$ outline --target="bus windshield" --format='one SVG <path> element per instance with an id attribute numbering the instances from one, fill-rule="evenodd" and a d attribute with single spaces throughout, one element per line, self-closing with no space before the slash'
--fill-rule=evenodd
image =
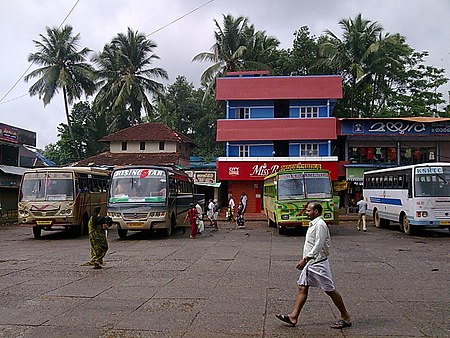
<path id="1" fill-rule="evenodd" d="M 283 174 L 279 176 L 278 185 L 278 200 L 293 199 L 318 198 L 332 198 L 331 186 L 329 176 L 325 173 L 293 173 L 291 174 Z"/>
<path id="2" fill-rule="evenodd" d="M 20 196 L 20 201 L 69 201 L 74 199 L 73 177 L 72 173 L 53 173 L 25 173 L 22 184 Z"/>
<path id="3" fill-rule="evenodd" d="M 119 170 L 114 173 L 111 183 L 110 197 L 109 199 L 112 203 L 135 202 L 153 202 L 162 203 L 166 202 L 167 186 L 166 172 L 162 170 L 144 169 L 125 169 L 123 170 Z"/>
<path id="4" fill-rule="evenodd" d="M 416 168 L 415 183 L 415 196 L 420 197 L 446 197 L 450 196 L 450 167 L 423 167 L 419 168 Z"/>

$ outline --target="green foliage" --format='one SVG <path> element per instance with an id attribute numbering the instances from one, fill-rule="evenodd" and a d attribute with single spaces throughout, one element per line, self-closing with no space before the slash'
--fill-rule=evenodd
<path id="1" fill-rule="evenodd" d="M 88 102 L 79 102 L 72 107 L 71 120 L 76 147 L 83 158 L 95 155 L 100 152 L 104 151 L 108 148 L 108 144 L 104 142 L 99 142 L 99 140 L 111 132 L 111 124 L 108 120 L 108 115 L 101 113 L 96 113 Z M 58 127 L 58 134 L 59 140 L 54 144 L 50 144 L 44 148 L 44 155 L 59 165 L 64 165 L 76 161 L 78 155 L 71 141 L 67 124 L 61 123 Z"/>
<path id="2" fill-rule="evenodd" d="M 153 61 L 160 58 L 152 51 L 158 46 L 153 41 L 146 38 L 145 34 L 133 31 L 129 28 L 126 34 L 119 33 L 110 43 L 105 45 L 102 52 L 95 55 L 92 60 L 99 66 L 97 73 L 101 87 L 94 100 L 94 105 L 97 110 L 108 112 L 114 115 L 121 124 L 128 120 L 128 126 L 140 123 L 142 109 L 146 112 L 147 116 L 151 119 L 153 112 L 153 107 L 147 95 L 158 96 L 164 86 L 151 78 L 158 78 L 167 79 L 168 75 L 164 69 L 156 67 L 150 67 Z M 123 116 L 125 111 L 127 116 Z"/>
<path id="3" fill-rule="evenodd" d="M 206 89 L 206 95 L 213 92 L 216 78 L 223 75 L 228 72 L 247 70 L 254 70 L 269 69 L 268 63 L 276 53 L 276 48 L 280 43 L 275 37 L 267 36 L 264 31 L 255 31 L 254 26 L 249 24 L 248 18 L 241 16 L 234 18 L 231 14 L 223 15 L 223 23 L 221 27 L 217 20 L 214 20 L 216 27 L 214 34 L 216 40 L 209 52 L 202 52 L 193 57 L 193 61 L 205 61 L 214 63 L 201 74 L 201 83 Z"/>
<path id="4" fill-rule="evenodd" d="M 87 56 L 91 50 L 87 48 L 77 50 L 80 38 L 78 34 L 73 37 L 71 26 L 67 25 L 60 28 L 52 28 L 46 27 L 47 36 L 40 34 L 41 41 L 33 40 L 38 52 L 29 54 L 28 61 L 43 67 L 37 68 L 23 78 L 27 82 L 32 78 L 38 77 L 39 79 L 30 87 L 29 92 L 31 96 L 38 95 L 43 100 L 44 106 L 50 103 L 58 89 L 62 89 L 63 93 L 66 115 L 70 136 L 78 158 L 81 156 L 76 147 L 70 120 L 68 104 L 71 104 L 75 99 L 79 99 L 84 94 L 89 95 L 93 94 L 96 88 L 94 69 L 89 63 L 85 62 Z"/>
<path id="5" fill-rule="evenodd" d="M 203 156 L 207 158 L 211 158 L 219 156 L 223 154 L 223 146 L 219 144 L 215 141 L 216 131 L 216 123 L 217 119 L 223 116 L 223 111 L 211 95 L 206 95 L 203 89 L 194 89 L 193 84 L 188 82 L 184 76 L 178 76 L 173 84 L 169 85 L 164 96 L 158 100 L 156 116 L 155 121 L 163 123 L 167 125 L 172 129 L 177 131 L 187 136 L 192 139 L 196 146 L 192 150 L 192 155 Z"/>

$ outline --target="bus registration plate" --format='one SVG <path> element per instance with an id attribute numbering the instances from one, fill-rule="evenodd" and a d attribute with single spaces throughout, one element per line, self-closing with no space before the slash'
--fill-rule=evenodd
<path id="1" fill-rule="evenodd" d="M 130 227 L 143 227 L 144 225 L 144 223 L 142 222 L 131 222 L 127 223 L 127 226 Z"/>
<path id="2" fill-rule="evenodd" d="M 36 221 L 36 224 L 39 225 L 51 225 L 52 223 L 52 221 Z"/>
<path id="3" fill-rule="evenodd" d="M 450 221 L 440 221 L 440 225 L 450 225 Z"/>

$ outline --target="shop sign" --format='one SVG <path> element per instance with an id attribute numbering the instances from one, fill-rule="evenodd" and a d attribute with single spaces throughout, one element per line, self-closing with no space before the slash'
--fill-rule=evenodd
<path id="1" fill-rule="evenodd" d="M 216 172 L 214 171 L 194 171 L 193 174 L 194 183 L 216 183 Z"/>
<path id="2" fill-rule="evenodd" d="M 264 162 L 250 161 L 246 162 L 218 161 L 217 163 L 219 179 L 222 180 L 250 180 L 248 179 L 257 180 L 262 180 L 264 177 L 282 170 L 309 169 L 324 169 L 330 171 L 332 179 L 337 179 L 337 162 L 317 162 L 311 163 L 289 162 Z"/>
<path id="3" fill-rule="evenodd" d="M 18 143 L 17 133 L 17 129 L 12 127 L 1 124 L 0 125 L 0 140 L 1 140 L 13 143 Z"/>
<path id="4" fill-rule="evenodd" d="M 342 121 L 342 134 L 353 135 L 450 135 L 450 121 L 434 122 L 428 123 L 400 120 L 394 120 L 379 120 L 370 122 L 362 120 L 360 121 Z"/>

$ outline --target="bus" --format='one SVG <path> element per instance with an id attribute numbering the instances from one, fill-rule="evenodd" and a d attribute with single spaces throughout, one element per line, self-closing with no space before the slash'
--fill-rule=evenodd
<path id="1" fill-rule="evenodd" d="M 334 198 L 332 192 L 332 185 L 329 171 L 318 169 L 297 169 L 276 172 L 264 178 L 263 193 L 264 212 L 268 219 L 268 225 L 271 227 L 277 227 L 279 234 L 283 234 L 287 228 L 302 227 L 307 227 L 309 224 L 309 219 L 305 213 L 306 207 L 309 202 L 318 202 L 322 205 L 323 209 L 322 217 L 327 224 L 331 224 L 336 223 Z"/>
<path id="2" fill-rule="evenodd" d="M 364 184 L 363 195 L 368 204 L 368 212 L 373 215 L 375 226 L 379 228 L 388 226 L 392 222 L 398 222 L 404 233 L 410 235 L 418 228 L 450 228 L 450 163 L 432 162 L 370 171 L 364 173 Z"/>
<path id="3" fill-rule="evenodd" d="M 119 238 L 125 239 L 129 231 L 155 230 L 161 232 L 168 237 L 177 226 L 182 226 L 190 204 L 194 200 L 193 187 L 193 180 L 183 171 L 175 168 L 155 166 L 129 166 L 115 169 L 112 173 L 108 202 L 108 215 L 113 221 L 113 228 L 117 228 Z"/>
<path id="4" fill-rule="evenodd" d="M 18 225 L 31 227 L 35 238 L 41 237 L 42 230 L 56 230 L 61 229 L 70 230 L 81 236 L 87 234 L 88 228 L 88 222 L 94 208 L 99 205 L 104 213 L 106 210 L 107 194 L 109 179 L 109 171 L 105 169 L 88 167 L 46 167 L 26 170 L 21 180 L 18 204 Z"/>

